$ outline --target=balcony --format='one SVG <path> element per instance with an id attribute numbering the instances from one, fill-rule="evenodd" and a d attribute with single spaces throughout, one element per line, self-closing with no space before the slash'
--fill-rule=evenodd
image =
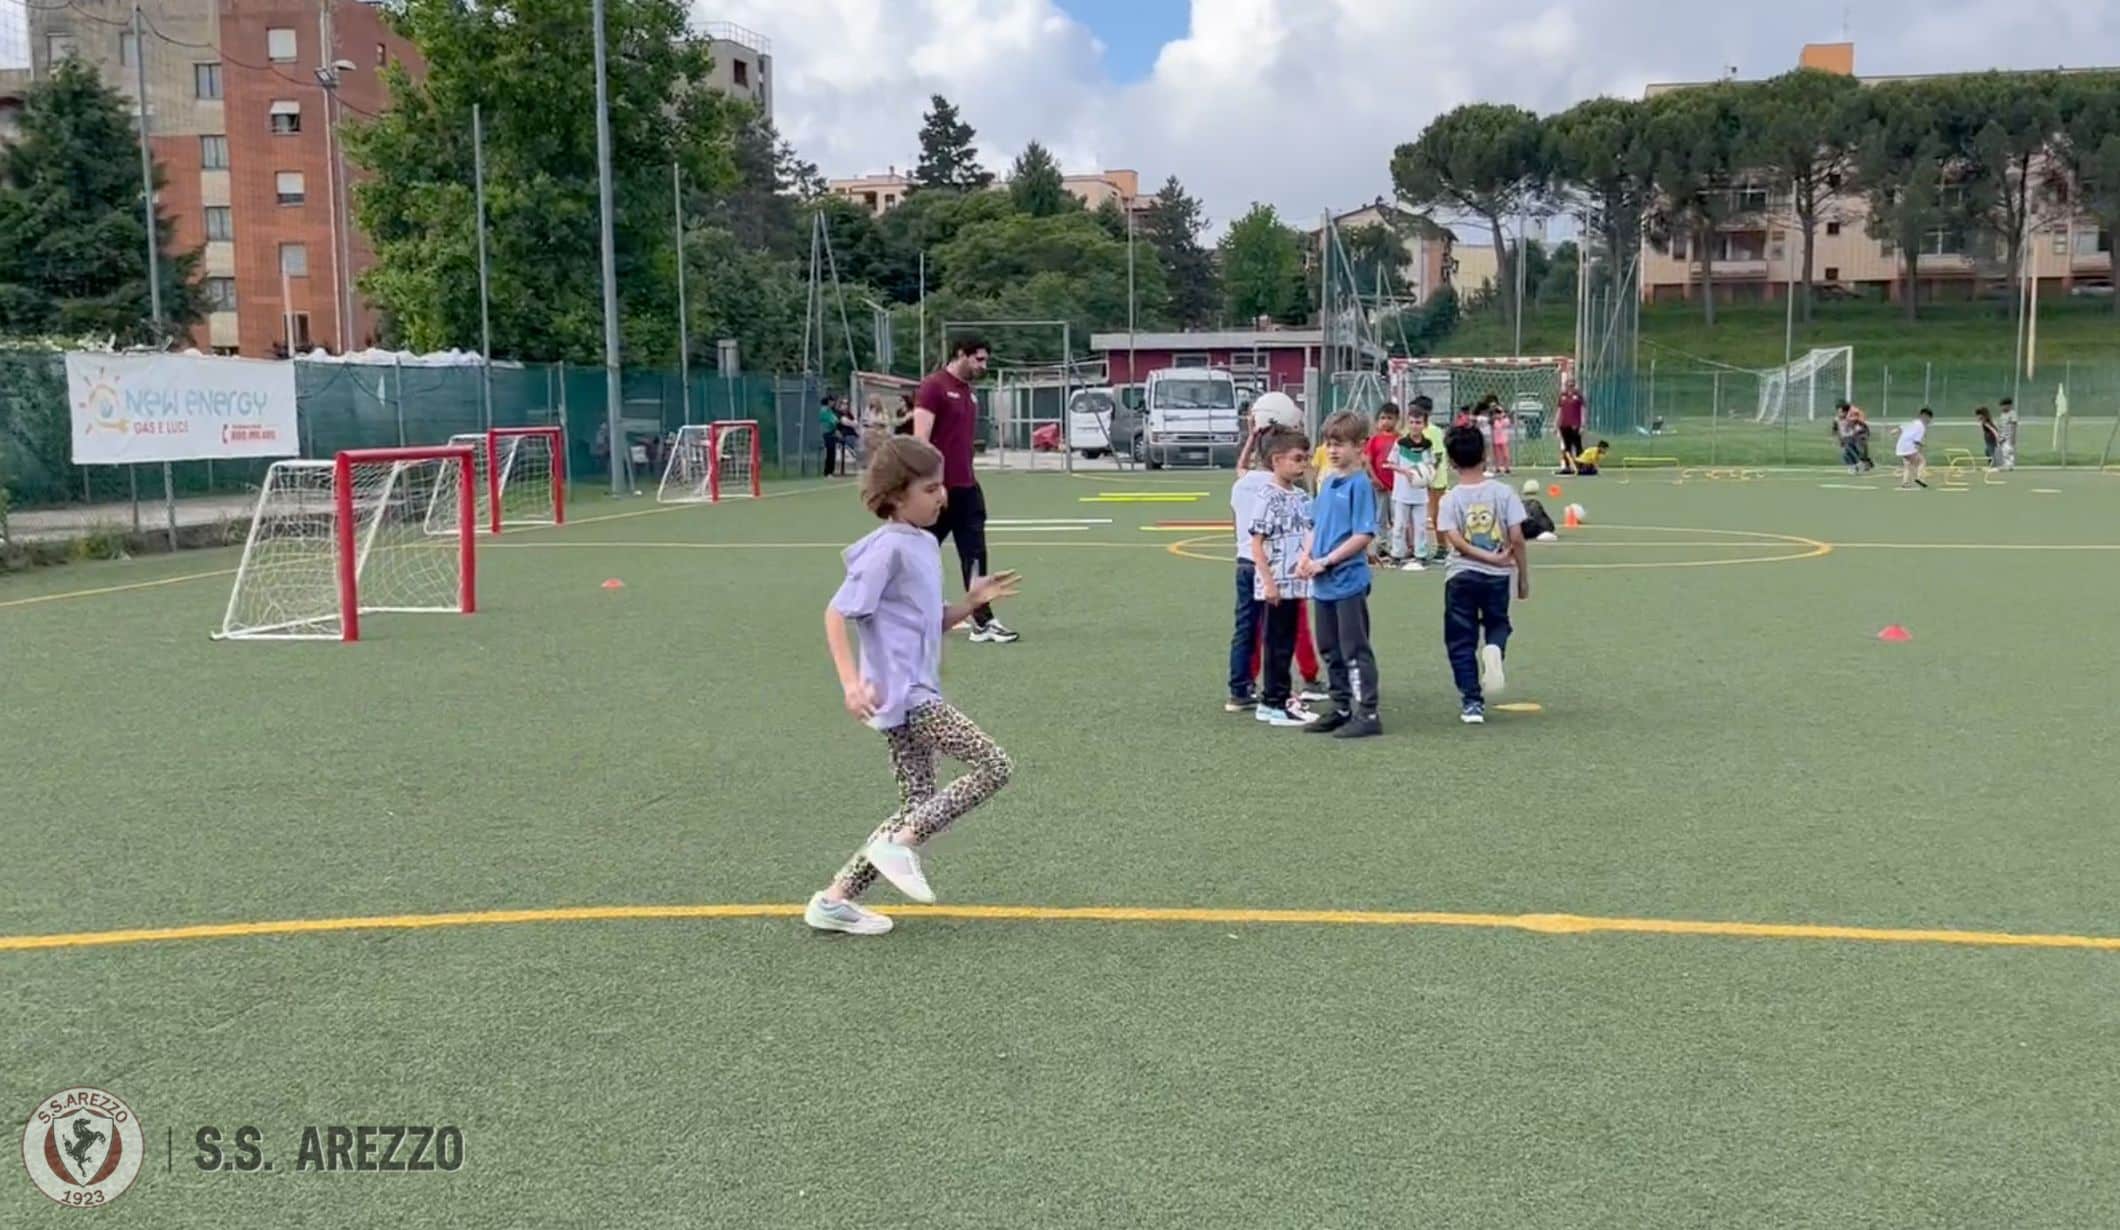
<path id="1" fill-rule="evenodd" d="M 704 32 L 711 39 L 736 43 L 762 55 L 772 54 L 772 41 L 765 36 L 735 23 L 722 21 L 705 23 Z"/>

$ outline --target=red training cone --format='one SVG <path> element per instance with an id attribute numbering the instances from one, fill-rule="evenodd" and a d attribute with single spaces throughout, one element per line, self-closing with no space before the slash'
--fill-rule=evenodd
<path id="1" fill-rule="evenodd" d="M 602 588 L 606 590 L 616 590 L 624 588 L 624 584 L 621 579 L 612 578 L 602 582 Z"/>
<path id="2" fill-rule="evenodd" d="M 1564 511 L 1564 521 L 1563 528 L 1572 529 L 1581 528 L 1581 520 L 1572 505 Z"/>
<path id="3" fill-rule="evenodd" d="M 1911 634 L 1904 626 L 1895 624 L 1886 627 L 1878 635 L 1879 639 L 1888 642 L 1897 643 L 1906 642 L 1912 639 Z"/>

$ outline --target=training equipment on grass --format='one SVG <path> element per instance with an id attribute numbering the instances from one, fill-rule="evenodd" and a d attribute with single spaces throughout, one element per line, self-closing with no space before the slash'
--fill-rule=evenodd
<path id="1" fill-rule="evenodd" d="M 1526 479 L 1522 486 L 1522 494 L 1526 496 L 1534 496 L 1538 495 L 1539 485 L 1536 479 Z"/>
<path id="2" fill-rule="evenodd" d="M 1574 374 L 1574 360 L 1566 356 L 1480 357 L 1454 356 L 1446 358 L 1394 358 L 1389 361 L 1389 395 L 1400 407 L 1409 406 L 1415 396 L 1427 395 L 1433 403 L 1433 422 L 1447 427 L 1458 408 L 1476 405 L 1491 394 L 1497 399 L 1514 428 L 1509 444 L 1511 467 L 1558 464 L 1557 437 L 1554 422 L 1563 385 Z"/>
<path id="3" fill-rule="evenodd" d="M 624 588 L 624 582 L 617 578 L 610 578 L 603 582 L 601 588 L 608 591 L 617 590 Z"/>
<path id="4" fill-rule="evenodd" d="M 1911 633 L 1903 626 L 1895 624 L 1886 627 L 1878 635 L 1878 639 L 1888 642 L 1895 643 L 1909 642 L 1912 638 Z"/>
<path id="5" fill-rule="evenodd" d="M 453 435 L 447 443 L 452 447 L 471 447 L 474 451 L 475 518 L 485 532 L 499 534 L 505 526 L 564 525 L 565 495 L 564 437 L 559 427 L 516 427 Z M 457 488 L 452 472 L 444 471 L 430 522 L 430 532 L 446 535 L 454 531 Z"/>
<path id="6" fill-rule="evenodd" d="M 217 639 L 359 640 L 361 615 L 375 612 L 472 613 L 475 609 L 475 502 L 459 500 L 454 493 L 473 488 L 474 448 L 460 447 L 348 450 L 329 460 L 274 461 L 267 472 Z M 437 505 L 446 500 L 454 523 L 454 538 L 436 534 Z"/>
<path id="7" fill-rule="evenodd" d="M 1556 483 L 1547 487 L 1547 497 L 1556 499 L 1560 498 L 1562 494 L 1562 487 Z"/>
<path id="8" fill-rule="evenodd" d="M 717 503 L 725 499 L 761 497 L 762 493 L 761 440 L 756 420 L 735 420 L 681 427 L 673 440 L 657 494 L 658 504 Z"/>
<path id="9" fill-rule="evenodd" d="M 1565 517 L 1564 528 L 1580 528 L 1585 522 L 1585 511 L 1582 505 L 1578 503 L 1570 503 L 1564 511 Z"/>
<path id="10" fill-rule="evenodd" d="M 1622 485 L 1630 483 L 1632 471 L 1645 470 L 1668 470 L 1673 472 L 1671 481 L 1675 483 L 1683 482 L 1685 472 L 1679 458 L 1666 456 L 1630 456 L 1617 458 L 1617 465 L 1620 472 L 1617 481 Z"/>

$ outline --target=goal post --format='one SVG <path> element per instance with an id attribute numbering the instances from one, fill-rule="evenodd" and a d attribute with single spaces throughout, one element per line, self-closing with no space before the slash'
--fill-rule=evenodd
<path id="1" fill-rule="evenodd" d="M 658 504 L 716 503 L 735 498 L 759 498 L 762 494 L 761 439 L 756 420 L 732 420 L 681 426 L 671 444 L 657 493 Z"/>
<path id="2" fill-rule="evenodd" d="M 1486 357 L 1482 356 L 1395 358 L 1389 361 L 1389 389 L 1392 400 L 1404 410 L 1416 396 L 1428 395 L 1433 404 L 1432 423 L 1447 428 L 1459 408 L 1474 406 L 1490 396 L 1497 399 L 1515 429 L 1510 444 L 1512 467 L 1558 464 L 1556 419 L 1561 391 L 1575 374 L 1575 361 L 1569 356 Z"/>
<path id="3" fill-rule="evenodd" d="M 447 445 L 474 449 L 473 485 L 476 522 L 488 533 L 500 534 L 506 526 L 553 526 L 565 524 L 565 443 L 561 428 L 553 426 L 499 428 L 453 435 Z M 430 532 L 445 535 L 454 532 L 455 483 L 446 474 L 430 519 Z"/>
<path id="4" fill-rule="evenodd" d="M 476 449 L 459 447 L 345 450 L 329 460 L 282 460 L 268 467 L 217 639 L 359 640 L 362 615 L 383 612 L 475 613 L 476 607 L 476 508 L 447 491 L 473 490 Z M 445 537 L 432 532 L 438 503 L 452 507 L 453 533 Z"/>
<path id="5" fill-rule="evenodd" d="M 1810 421 L 1832 412 L 1840 401 L 1853 401 L 1853 348 L 1849 346 L 1815 348 L 1785 365 L 1759 371 L 1759 399 L 1755 422 L 1771 423 L 1798 416 Z"/>

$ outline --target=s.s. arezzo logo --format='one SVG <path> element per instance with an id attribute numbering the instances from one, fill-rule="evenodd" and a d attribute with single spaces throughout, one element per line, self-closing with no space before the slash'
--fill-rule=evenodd
<path id="1" fill-rule="evenodd" d="M 144 1137 L 138 1117 L 123 1100 L 107 1091 L 88 1086 L 62 1090 L 41 1101 L 31 1112 L 23 1128 L 22 1158 L 33 1184 L 51 1200 L 68 1207 L 94 1208 L 107 1204 L 132 1186 L 144 1159 Z"/>

